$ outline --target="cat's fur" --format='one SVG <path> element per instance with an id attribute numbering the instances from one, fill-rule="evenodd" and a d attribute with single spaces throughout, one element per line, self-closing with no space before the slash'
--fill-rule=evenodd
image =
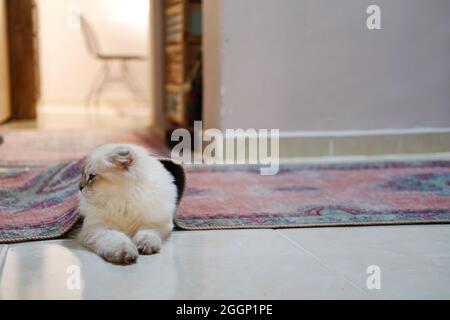
<path id="1" fill-rule="evenodd" d="M 114 144 L 107 144 L 97 148 L 86 158 L 82 173 L 82 177 L 80 185 L 81 194 L 79 206 L 80 213 L 84 218 L 84 222 L 78 237 L 79 241 L 105 259 L 113 263 L 122 264 L 129 264 L 135 262 L 139 253 L 148 254 L 159 252 L 163 240 L 169 236 L 173 228 L 173 215 L 176 209 L 177 201 L 177 189 L 175 185 L 173 176 L 168 172 L 157 158 L 153 157 L 143 148 L 136 145 Z"/>

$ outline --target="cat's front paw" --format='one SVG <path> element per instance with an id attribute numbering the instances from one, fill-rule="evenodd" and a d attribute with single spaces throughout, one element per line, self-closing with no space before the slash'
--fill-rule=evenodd
<path id="1" fill-rule="evenodd" d="M 99 253 L 104 259 L 112 263 L 126 265 L 130 264 L 135 263 L 138 257 L 139 253 L 135 245 L 127 238 L 121 241 L 118 241 L 112 245 L 102 248 Z"/>
<path id="2" fill-rule="evenodd" d="M 140 253 L 145 254 L 152 254 L 160 252 L 162 244 L 162 240 L 160 236 L 156 232 L 152 230 L 142 230 L 137 232 L 133 239 L 136 246 Z"/>

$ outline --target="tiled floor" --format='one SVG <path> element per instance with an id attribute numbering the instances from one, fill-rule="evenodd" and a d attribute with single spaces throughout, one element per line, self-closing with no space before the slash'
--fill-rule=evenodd
<path id="1" fill-rule="evenodd" d="M 83 106 L 69 106 L 63 105 L 59 106 L 43 105 L 38 108 L 37 120 L 29 120 L 11 121 L 4 123 L 0 123 L 0 131 L 14 130 L 33 129 L 45 130 L 64 129 L 107 128 L 120 129 L 130 129 L 146 128 L 151 125 L 153 117 L 152 111 L 148 108 L 137 108 L 124 110 L 114 109 L 110 106 L 103 106 L 87 108 Z"/>
<path id="2" fill-rule="evenodd" d="M 170 240 L 165 243 L 160 254 L 140 257 L 137 264 L 129 266 L 117 266 L 107 263 L 72 240 L 62 240 L 0 246 L 0 299 L 50 299 L 54 298 L 69 299 L 129 298 L 148 299 L 355 299 L 425 298 L 450 299 L 450 225 L 425 225 L 420 226 L 399 226 L 336 228 L 316 228 L 304 229 L 174 232 Z M 379 265 L 381 289 L 367 290 L 366 280 L 370 276 L 366 272 L 369 265 Z M 77 269 L 81 276 L 81 290 L 73 289 L 70 285 L 76 283 Z"/>

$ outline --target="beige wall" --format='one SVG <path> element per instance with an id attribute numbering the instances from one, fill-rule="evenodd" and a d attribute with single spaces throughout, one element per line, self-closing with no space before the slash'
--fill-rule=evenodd
<path id="1" fill-rule="evenodd" d="M 216 17 L 220 17 L 222 26 L 216 35 L 205 35 L 211 38 L 219 37 L 222 60 L 218 73 L 220 81 L 215 87 L 215 97 L 207 99 L 205 107 L 213 110 L 219 103 L 218 122 L 222 128 L 244 127 L 279 128 L 283 131 L 370 130 L 386 129 L 431 128 L 450 128 L 450 0 L 379 0 L 375 1 L 363 0 L 213 0 Z M 373 3 L 380 4 L 382 15 L 382 30 L 369 31 L 366 27 L 366 8 Z"/>
<path id="2" fill-rule="evenodd" d="M 71 6 L 78 7 L 94 26 L 101 44 L 102 50 L 106 53 L 148 55 L 149 38 L 148 34 L 149 0 L 132 0 L 133 5 L 127 0 L 37 0 L 39 15 L 40 49 L 42 96 L 43 102 L 82 102 L 89 89 L 96 72 L 100 68 L 101 64 L 90 56 L 87 52 L 81 30 L 66 27 Z M 133 62 L 132 68 L 133 72 L 139 80 L 142 88 L 147 96 L 150 90 L 149 77 L 149 61 L 144 62 Z M 129 93 L 122 85 L 114 84 L 109 86 L 105 94 L 105 99 L 119 100 L 131 98 Z"/>
<path id="3" fill-rule="evenodd" d="M 204 26 L 203 33 L 204 66 L 203 70 L 204 96 L 203 120 L 206 128 L 221 128 L 221 122 L 220 109 L 222 105 L 220 88 L 221 84 L 221 69 L 222 54 L 221 50 L 222 46 L 222 0 L 204 1 L 203 6 L 202 22 Z"/>
<path id="4" fill-rule="evenodd" d="M 9 97 L 9 91 L 8 58 L 7 42 L 6 23 L 5 6 L 6 0 L 0 0 L 0 122 L 1 122 L 8 118 L 10 114 Z"/>
<path id="5" fill-rule="evenodd" d="M 165 130 L 167 125 L 164 108 L 164 62 L 163 29 L 160 27 L 163 23 L 164 5 L 162 1 L 158 0 L 151 0 L 150 3 L 151 12 L 150 12 L 149 35 L 150 42 L 149 45 L 150 51 L 152 54 L 149 61 L 150 85 L 150 104 L 152 107 L 153 114 L 151 126 L 156 131 L 154 132 L 162 137 L 165 137 Z"/>

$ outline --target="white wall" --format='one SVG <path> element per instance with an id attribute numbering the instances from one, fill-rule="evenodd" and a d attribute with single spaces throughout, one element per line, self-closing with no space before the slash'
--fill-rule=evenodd
<path id="1" fill-rule="evenodd" d="M 105 53 L 118 54 L 129 54 L 148 55 L 148 20 L 149 14 L 148 10 L 149 0 L 37 0 L 39 16 L 40 50 L 42 93 L 42 102 L 73 102 L 78 103 L 83 102 L 96 72 L 100 68 L 101 64 L 89 55 L 86 49 L 81 30 L 68 28 L 67 23 L 71 6 L 79 7 L 81 11 L 91 22 L 96 30 L 102 49 Z M 133 62 L 133 72 L 139 80 L 142 88 L 147 96 L 150 87 L 149 83 L 149 61 L 144 62 Z M 105 99 L 120 100 L 130 98 L 130 94 L 123 86 L 114 84 L 109 87 L 104 95 Z"/>
<path id="2" fill-rule="evenodd" d="M 279 128 L 285 131 L 384 129 L 431 127 L 450 127 L 450 0 L 339 0 L 217 0 L 216 10 L 221 11 L 222 28 L 217 35 L 211 36 L 220 38 L 222 61 L 221 69 L 215 73 L 220 75 L 220 92 L 215 100 L 220 104 L 219 124 L 223 128 L 255 127 L 260 128 Z M 366 27 L 366 9 L 370 3 L 380 5 L 382 13 L 382 30 L 369 31 Z M 205 100 L 206 108 L 213 108 L 214 99 Z"/>
<path id="3" fill-rule="evenodd" d="M 5 5 L 6 1 L 4 0 L 0 0 L 0 123 L 8 118 L 10 114 L 9 95 L 9 74 L 8 59 L 7 38 L 6 17 L 5 13 L 6 7 Z"/>

